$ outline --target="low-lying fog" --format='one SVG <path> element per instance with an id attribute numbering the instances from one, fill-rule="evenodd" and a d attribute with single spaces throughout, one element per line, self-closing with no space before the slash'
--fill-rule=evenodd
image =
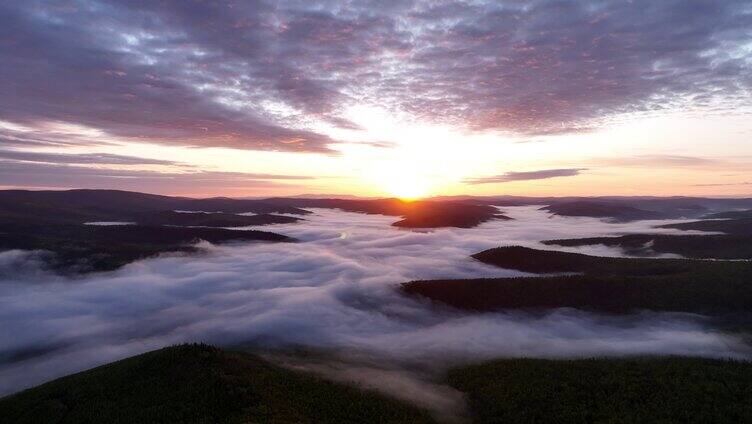
<path id="1" fill-rule="evenodd" d="M 503 356 L 570 357 L 635 354 L 676 354 L 743 357 L 750 353 L 741 341 L 707 330 L 701 317 L 686 314 L 648 313 L 616 318 L 569 310 L 554 310 L 542 316 L 518 312 L 469 315 L 443 310 L 400 295 L 394 290 L 398 284 L 415 279 L 516 276 L 522 273 L 487 266 L 469 258 L 469 254 L 500 245 L 517 244 L 541 248 L 540 240 L 650 231 L 668 233 L 677 231 L 649 229 L 658 222 L 611 224 L 588 218 L 554 218 L 534 207 L 511 207 L 502 209 L 515 220 L 489 222 L 473 229 L 404 230 L 389 226 L 398 218 L 318 209 L 301 223 L 259 227 L 300 239 L 299 243 L 206 246 L 209 253 L 189 256 L 169 255 L 133 263 L 116 272 L 89 275 L 73 279 L 50 275 L 40 268 L 38 254 L 14 251 L 0 253 L 0 394 L 6 394 L 62 375 L 163 346 L 182 342 L 203 341 L 224 346 L 248 346 L 266 348 L 297 346 L 329 350 L 345 356 L 366 357 L 409 368 L 421 363 L 448 364 Z M 568 250 L 619 256 L 619 250 L 593 246 Z"/>

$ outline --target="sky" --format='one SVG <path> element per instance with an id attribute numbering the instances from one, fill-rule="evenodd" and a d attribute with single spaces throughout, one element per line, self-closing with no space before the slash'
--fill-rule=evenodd
<path id="1" fill-rule="evenodd" d="M 265 196 L 311 194 L 416 197 L 439 195 L 667 195 L 752 196 L 752 4 L 749 0 L 703 1 L 377 1 L 31 1 L 0 2 L 0 188 L 36 189 L 109 188 L 195 196 Z"/>

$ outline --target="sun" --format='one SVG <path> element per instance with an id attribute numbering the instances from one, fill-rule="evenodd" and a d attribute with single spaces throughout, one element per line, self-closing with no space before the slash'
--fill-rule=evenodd
<path id="1" fill-rule="evenodd" d="M 389 192 L 394 196 L 400 199 L 410 201 L 419 199 L 426 196 L 428 192 L 428 187 L 420 181 L 404 181 L 389 188 Z"/>
<path id="2" fill-rule="evenodd" d="M 413 160 L 402 157 L 397 159 L 371 162 L 369 166 L 362 169 L 361 177 L 366 184 L 373 188 L 374 192 L 382 193 L 390 197 L 395 197 L 407 201 L 412 201 L 428 197 L 435 194 L 442 186 L 444 180 L 429 168 L 426 163 L 419 160 Z"/>
<path id="3" fill-rule="evenodd" d="M 396 173 L 382 177 L 383 181 L 381 183 L 384 189 L 391 195 L 400 199 L 409 201 L 419 199 L 425 197 L 429 194 L 431 187 L 430 181 L 425 177 L 408 173 Z"/>

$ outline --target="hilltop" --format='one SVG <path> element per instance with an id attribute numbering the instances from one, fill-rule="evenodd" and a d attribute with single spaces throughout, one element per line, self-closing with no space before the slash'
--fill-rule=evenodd
<path id="1" fill-rule="evenodd" d="M 508 246 L 486 250 L 473 255 L 478 261 L 503 268 L 533 273 L 555 273 L 559 275 L 542 275 L 526 277 L 414 281 L 403 284 L 401 290 L 408 295 L 421 297 L 462 310 L 473 311 L 490 311 L 506 309 L 543 309 L 567 307 L 613 313 L 627 313 L 639 310 L 687 312 L 713 315 L 748 314 L 752 306 L 752 263 L 745 261 L 705 261 L 677 259 L 609 258 L 565 252 L 532 249 L 518 246 Z"/>
<path id="2" fill-rule="evenodd" d="M 251 354 L 224 351 L 207 345 L 182 345 L 150 352 L 49 382 L 40 386 L 0 399 L 0 417 L 14 423 L 204 423 L 338 423 L 347 422 L 370 423 L 428 423 L 433 421 L 426 412 L 375 393 L 324 380 L 310 374 L 281 368 Z"/>
<path id="3" fill-rule="evenodd" d="M 253 354 L 221 350 L 211 346 L 194 344 L 164 348 L 58 379 L 1 399 L 0 414 L 4 419 L 18 424 L 35 423 L 192 423 L 415 423 L 456 422 L 374 392 L 326 380 L 305 372 L 279 367 Z M 752 419 L 752 363 L 741 361 L 672 357 L 646 357 L 642 358 L 600 358 L 571 360 L 503 359 L 450 369 L 443 378 L 443 383 L 464 393 L 468 411 L 455 411 L 469 423 L 653 422 L 680 423 L 728 423 L 747 422 Z"/>

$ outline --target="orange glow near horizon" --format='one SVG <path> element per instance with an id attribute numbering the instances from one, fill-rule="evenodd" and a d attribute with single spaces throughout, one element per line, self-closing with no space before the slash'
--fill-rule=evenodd
<path id="1" fill-rule="evenodd" d="M 447 126 L 399 120 L 380 110 L 358 108 L 349 117 L 360 129 L 328 133 L 334 140 L 361 140 L 357 142 L 340 141 L 329 145 L 337 154 L 256 151 L 216 147 L 198 148 L 133 141 L 91 128 L 60 123 L 48 123 L 34 127 L 0 121 L 3 130 L 19 137 L 30 131 L 49 131 L 82 140 L 81 145 L 25 150 L 34 153 L 73 155 L 114 155 L 143 158 L 166 163 L 62 164 L 72 170 L 111 170 L 125 174 L 94 181 L 90 173 L 82 173 L 81 183 L 72 178 L 56 178 L 36 183 L 28 179 L 16 184 L 6 183 L 4 188 L 50 189 L 103 188 L 200 197 L 222 196 L 251 197 L 310 195 L 353 195 L 367 197 L 395 197 L 408 200 L 444 195 L 523 195 L 537 196 L 642 195 L 749 196 L 752 191 L 752 146 L 748 139 L 748 123 L 739 117 L 708 117 L 702 120 L 676 115 L 629 121 L 586 133 L 521 138 L 503 134 L 466 132 Z M 576 175 L 522 180 L 512 179 L 473 185 L 469 180 L 565 168 L 583 169 Z M 719 151 L 715 140 L 720 138 L 736 153 Z M 683 145 L 681 154 L 660 147 Z"/>
<path id="2" fill-rule="evenodd" d="M 428 187 L 427 183 L 419 178 L 411 178 L 409 177 L 404 179 L 392 181 L 389 183 L 388 188 L 390 194 L 403 200 L 410 201 L 419 199 L 428 196 Z"/>

